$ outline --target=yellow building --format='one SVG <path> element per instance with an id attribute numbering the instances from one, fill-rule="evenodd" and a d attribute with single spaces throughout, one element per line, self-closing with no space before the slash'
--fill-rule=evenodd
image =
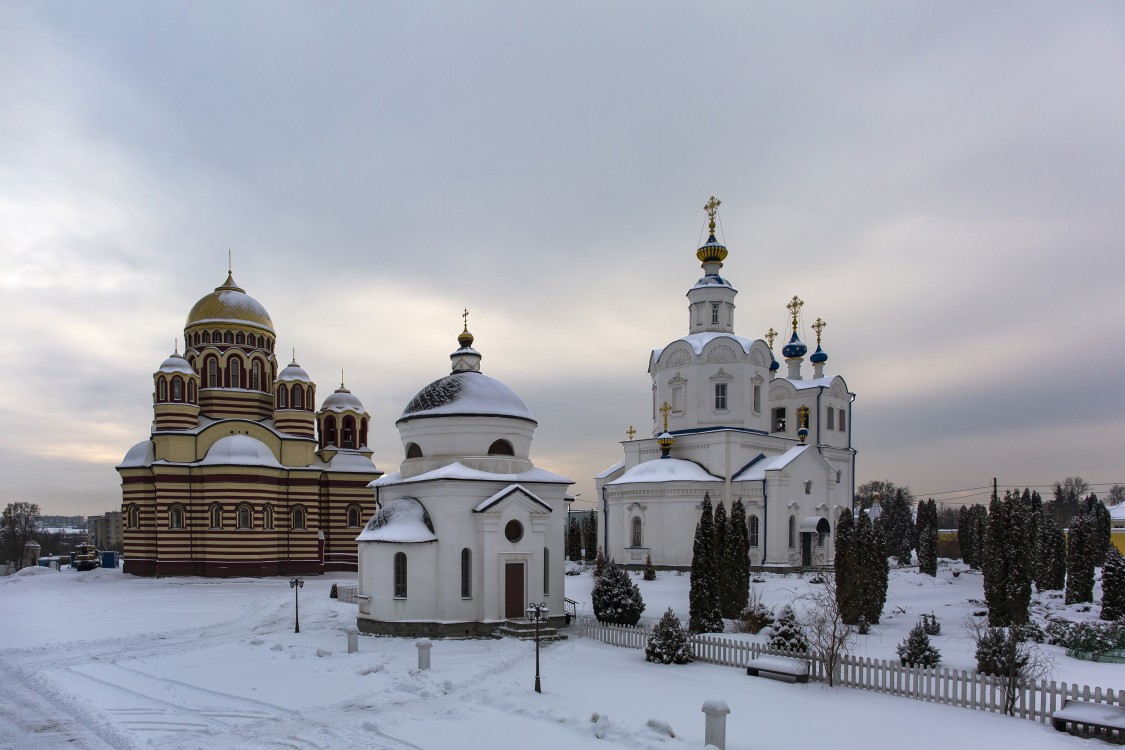
<path id="1" fill-rule="evenodd" d="M 278 373 L 273 322 L 264 307 L 240 288 L 229 274 L 226 281 L 191 307 L 184 329 L 184 353 L 174 352 L 154 374 L 152 434 L 129 450 L 121 464 L 125 572 L 140 575 L 304 575 L 357 568 L 356 536 L 376 505 L 367 484 L 383 474 L 373 465 L 367 443 L 370 416 L 343 384 L 316 409 L 316 385 L 295 360 Z"/>

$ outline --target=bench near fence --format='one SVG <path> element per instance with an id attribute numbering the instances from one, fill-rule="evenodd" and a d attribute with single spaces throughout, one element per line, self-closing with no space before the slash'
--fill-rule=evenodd
<path id="1" fill-rule="evenodd" d="M 1125 706 L 1066 699 L 1061 709 L 1055 711 L 1051 719 L 1052 726 L 1059 731 L 1067 731 L 1069 725 L 1075 725 L 1075 729 L 1084 734 L 1092 734 L 1102 737 L 1108 741 L 1114 741 L 1125 745 Z"/>
<path id="2" fill-rule="evenodd" d="M 785 681 L 791 683 L 800 683 L 804 684 L 808 682 L 809 662 L 805 659 L 777 656 L 761 655 L 752 660 L 747 667 L 747 674 L 751 676 L 760 676 Z"/>

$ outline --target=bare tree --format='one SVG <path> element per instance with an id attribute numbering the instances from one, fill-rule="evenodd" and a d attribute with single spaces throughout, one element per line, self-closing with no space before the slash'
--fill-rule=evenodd
<path id="1" fill-rule="evenodd" d="M 836 594 L 836 582 L 833 576 L 822 576 L 823 584 L 812 584 L 808 593 L 801 597 L 806 602 L 805 613 L 802 621 L 812 654 L 824 661 L 829 687 L 835 686 L 840 663 L 844 657 L 848 656 L 855 641 L 856 627 L 844 622 Z"/>
<path id="2" fill-rule="evenodd" d="M 964 622 L 965 630 L 976 644 L 977 671 L 992 677 L 1003 698 L 1005 713 L 1014 717 L 1015 707 L 1024 688 L 1050 675 L 1054 665 L 1052 657 L 1024 635 L 1019 627 L 989 627 L 986 621 L 969 616 Z"/>
<path id="3" fill-rule="evenodd" d="M 34 540 L 37 531 L 40 509 L 37 504 L 28 502 L 14 502 L 7 505 L 0 516 L 0 531 L 3 535 L 8 559 L 16 562 L 17 566 L 22 565 L 24 553 L 27 543 Z"/>

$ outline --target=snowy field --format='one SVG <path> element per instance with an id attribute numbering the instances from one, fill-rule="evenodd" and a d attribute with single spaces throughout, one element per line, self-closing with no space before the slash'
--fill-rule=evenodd
<path id="1" fill-rule="evenodd" d="M 731 750 L 823 746 L 846 749 L 899 746 L 936 749 L 990 747 L 1055 748 L 1092 746 L 1034 722 L 846 689 L 792 685 L 748 677 L 738 669 L 706 665 L 663 666 L 644 663 L 642 653 L 578 639 L 543 646 L 543 695 L 533 693 L 534 645 L 512 640 L 434 641 L 431 670 L 418 673 L 413 639 L 360 637 L 360 654 L 347 654 L 343 629 L 354 621 L 354 607 L 328 598 L 330 584 L 347 576 L 307 579 L 301 594 L 301 634 L 293 633 L 293 595 L 286 579 L 139 579 L 107 569 L 83 573 L 35 569 L 0 580 L 0 748 L 30 749 L 233 748 L 537 748 L 697 748 L 703 746 L 703 701 L 719 697 L 730 705 L 727 747 Z M 888 656 L 921 612 L 936 611 L 946 631 L 936 639 L 950 666 L 969 666 L 968 648 L 950 626 L 975 607 L 966 600 L 979 597 L 980 577 L 945 573 L 936 582 L 911 573 L 895 573 L 889 605 L 906 609 L 876 630 L 861 648 L 875 656 Z M 688 577 L 665 573 L 656 582 L 641 582 L 649 614 L 686 609 Z M 1056 677 L 1120 687 L 1123 667 L 1082 663 L 1059 656 Z M 769 577 L 760 587 L 768 604 L 782 604 L 799 595 L 807 583 L 794 577 Z M 589 602 L 589 576 L 567 576 L 568 597 Z"/>

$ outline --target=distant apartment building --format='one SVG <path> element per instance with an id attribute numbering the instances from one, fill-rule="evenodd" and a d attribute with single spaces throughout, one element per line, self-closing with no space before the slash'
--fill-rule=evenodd
<path id="1" fill-rule="evenodd" d="M 121 550 L 123 545 L 122 522 L 122 516 L 120 511 L 110 511 L 101 515 L 88 517 L 86 523 L 88 540 L 100 549 Z"/>

